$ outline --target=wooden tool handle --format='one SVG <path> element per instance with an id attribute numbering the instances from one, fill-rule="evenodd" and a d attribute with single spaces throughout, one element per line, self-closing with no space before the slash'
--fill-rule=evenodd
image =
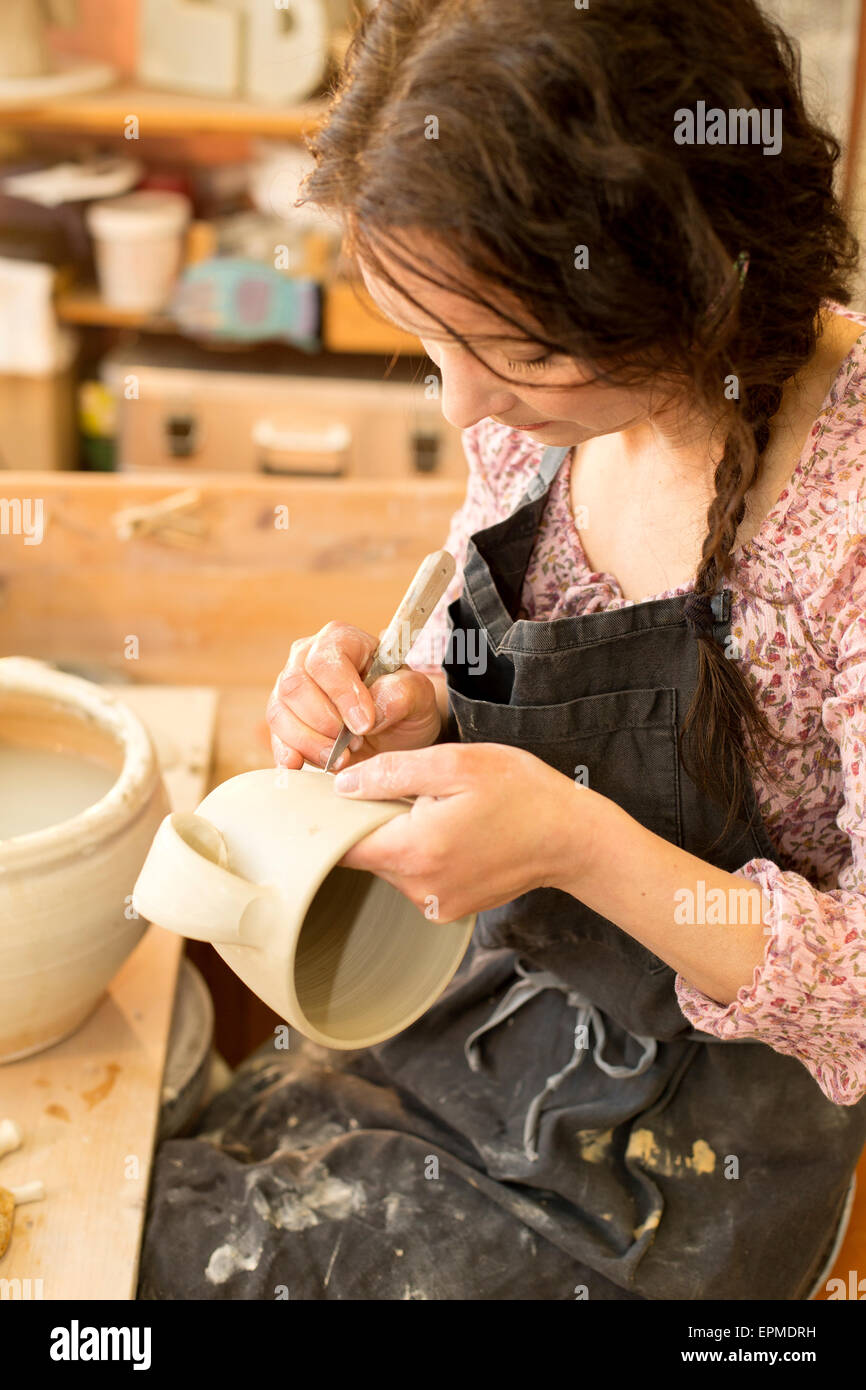
<path id="1" fill-rule="evenodd" d="M 424 559 L 390 623 L 381 638 L 363 683 L 369 687 L 379 676 L 395 671 L 404 664 L 408 652 L 448 586 L 456 570 L 455 558 L 444 549 L 430 554 Z M 351 741 L 352 734 L 345 723 L 333 746 L 324 770 L 329 771 Z"/>
<path id="2" fill-rule="evenodd" d="M 455 558 L 446 550 L 442 549 L 428 555 L 422 562 L 381 639 L 364 682 L 368 686 L 381 675 L 395 671 L 404 664 L 406 656 L 450 583 L 456 570 Z"/>

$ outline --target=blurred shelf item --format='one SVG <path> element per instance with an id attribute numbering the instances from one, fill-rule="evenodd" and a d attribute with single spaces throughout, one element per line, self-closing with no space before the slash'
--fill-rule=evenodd
<path id="1" fill-rule="evenodd" d="M 342 353 L 403 353 L 418 356 L 425 355 L 419 339 L 389 324 L 383 320 L 364 289 L 345 282 L 337 282 L 324 287 L 323 349 L 327 351 Z M 95 285 L 83 285 L 60 292 L 55 301 L 58 318 L 68 324 L 133 328 L 152 333 L 178 333 L 178 326 L 170 316 L 117 309 L 104 304 Z"/>
<path id="2" fill-rule="evenodd" d="M 110 308 L 149 314 L 160 314 L 171 296 L 184 262 L 184 245 L 192 212 L 191 200 L 179 191 L 145 188 L 90 204 L 85 213 L 85 222 L 93 244 L 98 283 L 101 295 Z"/>
<path id="3" fill-rule="evenodd" d="M 54 299 L 65 273 L 40 260 L 20 258 L 14 254 L 17 248 L 13 238 L 10 257 L 4 254 L 6 247 L 0 246 L 0 372 L 39 376 L 64 370 L 75 358 L 78 342 L 74 333 L 58 324 L 54 309 Z"/>
<path id="4" fill-rule="evenodd" d="M 39 376 L 0 372 L 0 471 L 4 478 L 4 496 L 15 496 L 7 488 L 8 475 L 3 470 L 27 471 L 66 470 L 75 468 L 77 439 L 75 420 L 75 367 L 71 365 L 62 371 Z M 4 535 L 4 554 L 9 542 Z"/>
<path id="5" fill-rule="evenodd" d="M 323 339 L 326 349 L 336 352 L 368 352 L 381 353 L 402 352 L 420 356 L 426 355 L 418 337 L 397 328 L 384 319 L 363 286 L 347 281 L 336 281 L 326 287 L 323 310 Z"/>
<path id="6" fill-rule="evenodd" d="M 186 236 L 185 255 L 185 265 L 196 264 L 207 259 L 216 254 L 216 233 L 212 223 L 205 220 L 193 220 L 189 225 Z"/>
<path id="7" fill-rule="evenodd" d="M 75 63 L 55 71 L 29 77 L 0 77 L 0 108 L 12 107 L 17 108 L 25 103 L 42 104 L 64 98 L 77 98 L 112 85 L 117 81 L 117 72 L 112 66 L 100 63 Z"/>
<path id="8" fill-rule="evenodd" d="M 145 331 L 160 333 L 177 333 L 177 327 L 172 318 L 165 314 L 143 312 L 136 309 L 122 309 L 106 304 L 95 284 L 78 284 L 66 277 L 62 278 L 55 299 L 55 311 L 60 322 L 86 326 L 135 328 Z M 215 235 L 213 225 L 206 221 L 193 220 L 186 230 L 184 258 L 187 265 L 197 264 L 215 253 Z"/>
<path id="9" fill-rule="evenodd" d="M 0 189 L 4 194 L 49 208 L 55 208 L 70 202 L 75 203 L 117 197 L 128 192 L 141 181 L 145 173 L 145 166 L 140 160 L 123 157 L 97 156 L 90 159 L 64 160 L 5 176 L 0 181 Z"/>
<path id="10" fill-rule="evenodd" d="M 277 136 L 298 139 L 322 118 L 328 106 L 326 99 L 314 99 L 290 108 L 269 107 L 245 101 L 224 100 L 172 92 L 165 92 L 132 85 L 120 85 L 105 90 L 38 103 L 3 107 L 2 116 L 4 128 L 39 129 L 68 133 L 89 132 L 122 136 L 130 117 L 137 118 L 140 136 L 208 133 Z"/>

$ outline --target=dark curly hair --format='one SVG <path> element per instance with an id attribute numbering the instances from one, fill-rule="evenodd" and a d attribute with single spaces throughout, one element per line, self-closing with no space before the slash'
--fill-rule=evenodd
<path id="1" fill-rule="evenodd" d="M 715 485 L 688 624 L 699 642 L 698 685 L 680 735 L 680 754 L 693 779 L 728 813 L 723 836 L 746 807 L 743 763 L 756 762 L 772 780 L 762 741 L 795 746 L 773 730 L 740 671 L 697 618 L 726 576 L 749 489 L 758 476 L 784 385 L 814 354 L 819 330 L 816 317 L 827 301 L 848 304 L 858 248 L 833 189 L 839 142 L 805 113 L 798 48 L 751 0 L 592 0 L 586 10 L 555 0 L 379 0 L 354 33 L 325 123 L 307 141 L 316 163 L 301 197 L 343 217 L 352 251 L 472 352 L 470 344 L 401 287 L 383 267 L 376 248 L 387 248 L 395 263 L 492 309 L 519 335 L 593 367 L 599 379 L 624 385 L 673 380 L 715 423 Z M 782 111 L 780 152 L 766 155 L 760 144 L 680 144 L 674 140 L 675 113 L 702 100 L 709 108 Z M 405 250 L 400 230 L 419 229 L 447 248 L 472 274 L 474 289 Z M 527 326 L 501 309 L 501 288 L 514 295 L 543 330 Z M 574 274 L 576 245 L 590 247 L 591 273 Z M 751 258 L 742 290 L 734 262 L 742 250 Z M 435 115 L 439 138 L 424 138 Z"/>

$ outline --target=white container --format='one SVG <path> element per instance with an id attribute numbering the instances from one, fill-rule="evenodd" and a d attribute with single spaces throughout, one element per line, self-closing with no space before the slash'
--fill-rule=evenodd
<path id="1" fill-rule="evenodd" d="M 132 889 L 156 830 L 168 810 L 168 800 L 151 739 L 134 712 L 97 685 L 27 658 L 0 658 L 0 816 L 3 820 L 0 842 L 0 1062 L 8 1062 L 51 1046 L 75 1031 L 98 1005 L 110 980 L 142 936 L 146 924 L 131 908 Z"/>
<path id="2" fill-rule="evenodd" d="M 88 227 L 94 239 L 97 271 L 102 299 L 112 308 L 155 313 L 166 306 L 182 264 L 184 238 L 191 214 L 191 203 L 181 194 L 168 191 L 143 190 L 92 204 L 86 214 Z"/>
<path id="3" fill-rule="evenodd" d="M 49 265 L 0 256 L 0 373 L 31 376 L 49 376 L 66 370 L 74 358 L 77 345 L 77 335 L 58 324 L 54 307 L 55 269 Z"/>

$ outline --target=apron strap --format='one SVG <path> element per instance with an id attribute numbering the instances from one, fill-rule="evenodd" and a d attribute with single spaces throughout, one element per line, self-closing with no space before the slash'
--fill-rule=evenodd
<path id="1" fill-rule="evenodd" d="M 615 1079 L 642 1075 L 655 1060 L 657 1045 L 655 1038 L 629 1034 L 643 1047 L 642 1056 L 634 1067 L 610 1064 L 602 1056 L 606 1035 L 603 1018 L 599 1010 L 577 991 L 572 991 L 554 975 L 545 971 L 525 971 L 518 960 L 514 966 L 519 977 L 500 1001 L 487 1021 L 474 1030 L 465 1040 L 464 1051 L 468 1064 L 473 1071 L 479 1071 L 481 1066 L 479 1040 L 483 1035 L 497 1026 L 531 999 L 547 989 L 554 988 L 566 994 L 567 1003 L 576 1008 L 573 1053 L 566 1065 L 557 1073 L 547 1078 L 545 1085 L 529 1105 L 524 1122 L 523 1141 L 525 1154 L 532 1162 L 538 1159 L 536 1138 L 542 1109 L 546 1100 L 583 1061 L 590 1024 L 597 1035 L 592 1057 L 601 1071 Z"/>
<path id="2" fill-rule="evenodd" d="M 548 446 L 544 450 L 538 471 L 529 484 L 520 505 L 534 500 L 546 492 L 568 454 L 574 446 Z"/>

